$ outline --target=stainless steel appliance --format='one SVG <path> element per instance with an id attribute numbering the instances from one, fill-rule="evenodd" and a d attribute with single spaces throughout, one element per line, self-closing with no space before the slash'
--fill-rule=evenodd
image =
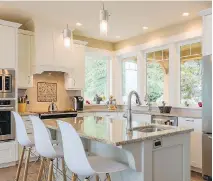
<path id="1" fill-rule="evenodd" d="M 39 115 L 40 119 L 57 119 L 68 118 L 77 117 L 77 111 L 57 111 L 53 112 L 34 112 Z"/>
<path id="2" fill-rule="evenodd" d="M 81 96 L 74 96 L 73 98 L 72 96 L 73 103 L 73 107 L 75 111 L 82 111 L 84 106 L 84 98 Z"/>
<path id="3" fill-rule="evenodd" d="M 57 105 L 53 102 L 49 105 L 48 110 L 49 112 L 53 112 L 58 111 Z"/>
<path id="4" fill-rule="evenodd" d="M 202 112 L 202 129 L 203 133 L 202 138 L 202 170 L 203 178 L 206 180 L 212 180 L 212 55 L 208 55 L 203 57 L 202 66 L 202 101 L 203 105 Z"/>
<path id="5" fill-rule="evenodd" d="M 5 69 L 0 69 L 0 98 L 15 98 L 15 70 Z"/>
<path id="6" fill-rule="evenodd" d="M 152 115 L 151 118 L 151 123 L 158 124 L 168 125 L 173 126 L 178 126 L 178 117 L 174 116 L 168 116 L 156 115 Z"/>
<path id="7" fill-rule="evenodd" d="M 7 100 L 0 100 L 0 141 L 12 140 L 15 139 L 15 124 L 14 119 L 11 112 L 12 111 L 16 110 L 14 109 L 15 101 Z"/>

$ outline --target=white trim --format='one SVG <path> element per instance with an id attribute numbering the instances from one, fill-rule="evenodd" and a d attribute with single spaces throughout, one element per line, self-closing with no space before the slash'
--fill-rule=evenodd
<path id="1" fill-rule="evenodd" d="M 88 43 L 89 42 L 78 40 L 73 40 L 73 42 L 74 44 L 86 46 Z"/>
<path id="2" fill-rule="evenodd" d="M 20 29 L 18 29 L 18 34 L 29 35 L 30 36 L 34 36 L 34 32 L 26 30 Z"/>
<path id="3" fill-rule="evenodd" d="M 106 56 L 113 56 L 114 54 L 114 52 L 112 51 L 107 50 L 103 49 L 95 48 L 86 46 L 85 52 L 91 54 L 89 53 L 93 54 L 93 53 L 102 55 L 103 57 L 103 55 Z"/>
<path id="4" fill-rule="evenodd" d="M 141 50 L 145 50 L 159 47 L 164 46 L 168 44 L 169 44 L 182 41 L 189 39 L 197 38 L 202 36 L 202 28 L 198 29 L 193 31 L 181 33 L 182 34 L 174 35 L 169 37 L 163 38 L 158 38 L 157 40 L 157 36 L 155 40 L 142 44 L 134 46 L 133 46 L 116 51 L 115 52 L 117 56 L 124 56 L 125 54 L 129 54 L 131 52 L 137 52 Z"/>
<path id="5" fill-rule="evenodd" d="M 7 21 L 3 20 L 0 19 L 0 25 L 11 27 L 15 28 L 19 28 L 21 25 L 21 24 Z"/>
<path id="6" fill-rule="evenodd" d="M 196 43 L 200 42 L 202 45 L 202 40 L 199 36 L 199 38 L 196 38 L 188 40 L 183 41 L 176 44 L 177 56 L 177 62 L 176 66 L 178 67 L 176 67 L 177 73 L 177 79 L 175 80 L 177 87 L 177 91 L 178 95 L 175 96 L 177 100 L 176 99 L 176 104 L 175 106 L 183 108 L 184 106 L 185 105 L 181 104 L 181 88 L 180 90 L 181 84 L 181 75 L 180 58 L 180 47 L 184 45 Z M 196 105 L 189 105 L 189 108 L 199 108 L 199 106 L 195 104 Z M 188 108 L 187 106 L 186 108 Z"/>
<path id="7" fill-rule="evenodd" d="M 200 11 L 199 15 L 201 16 L 205 16 L 213 14 L 212 13 L 212 8 L 208 8 L 208 9 Z"/>

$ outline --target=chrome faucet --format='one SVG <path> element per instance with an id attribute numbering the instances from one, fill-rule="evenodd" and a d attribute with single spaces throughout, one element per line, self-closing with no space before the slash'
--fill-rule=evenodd
<path id="1" fill-rule="evenodd" d="M 131 91 L 128 96 L 128 103 L 127 114 L 124 114 L 124 117 L 127 118 L 127 132 L 131 132 L 132 130 L 132 114 L 131 103 L 132 95 L 135 95 L 136 97 L 136 101 L 137 105 L 141 105 L 140 97 L 139 96 L 137 92 L 135 91 Z"/>
<path id="2" fill-rule="evenodd" d="M 153 109 L 152 108 L 151 106 L 152 106 L 149 95 L 147 94 L 146 93 L 144 100 L 145 101 L 147 106 L 148 106 L 148 110 L 149 112 Z"/>

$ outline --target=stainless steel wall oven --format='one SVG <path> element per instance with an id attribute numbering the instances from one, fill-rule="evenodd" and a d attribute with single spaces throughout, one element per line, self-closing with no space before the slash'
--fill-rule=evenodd
<path id="1" fill-rule="evenodd" d="M 0 98 L 15 98 L 15 70 L 5 69 L 0 69 Z"/>
<path id="2" fill-rule="evenodd" d="M 16 110 L 14 108 L 15 101 L 7 100 L 0 100 L 0 141 L 12 140 L 15 139 L 15 124 L 13 116 L 11 111 L 12 111 Z"/>

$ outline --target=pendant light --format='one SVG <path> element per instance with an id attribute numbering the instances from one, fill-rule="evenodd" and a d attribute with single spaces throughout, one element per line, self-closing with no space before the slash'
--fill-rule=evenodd
<path id="1" fill-rule="evenodd" d="M 103 35 L 107 36 L 108 29 L 108 25 L 109 13 L 106 9 L 105 11 L 104 4 L 103 2 L 103 6 L 101 10 L 100 11 L 100 34 Z"/>
<path id="2" fill-rule="evenodd" d="M 67 27 L 63 30 L 63 34 L 64 46 L 67 48 L 71 47 L 72 41 L 72 31 L 68 28 L 68 24 Z"/>

